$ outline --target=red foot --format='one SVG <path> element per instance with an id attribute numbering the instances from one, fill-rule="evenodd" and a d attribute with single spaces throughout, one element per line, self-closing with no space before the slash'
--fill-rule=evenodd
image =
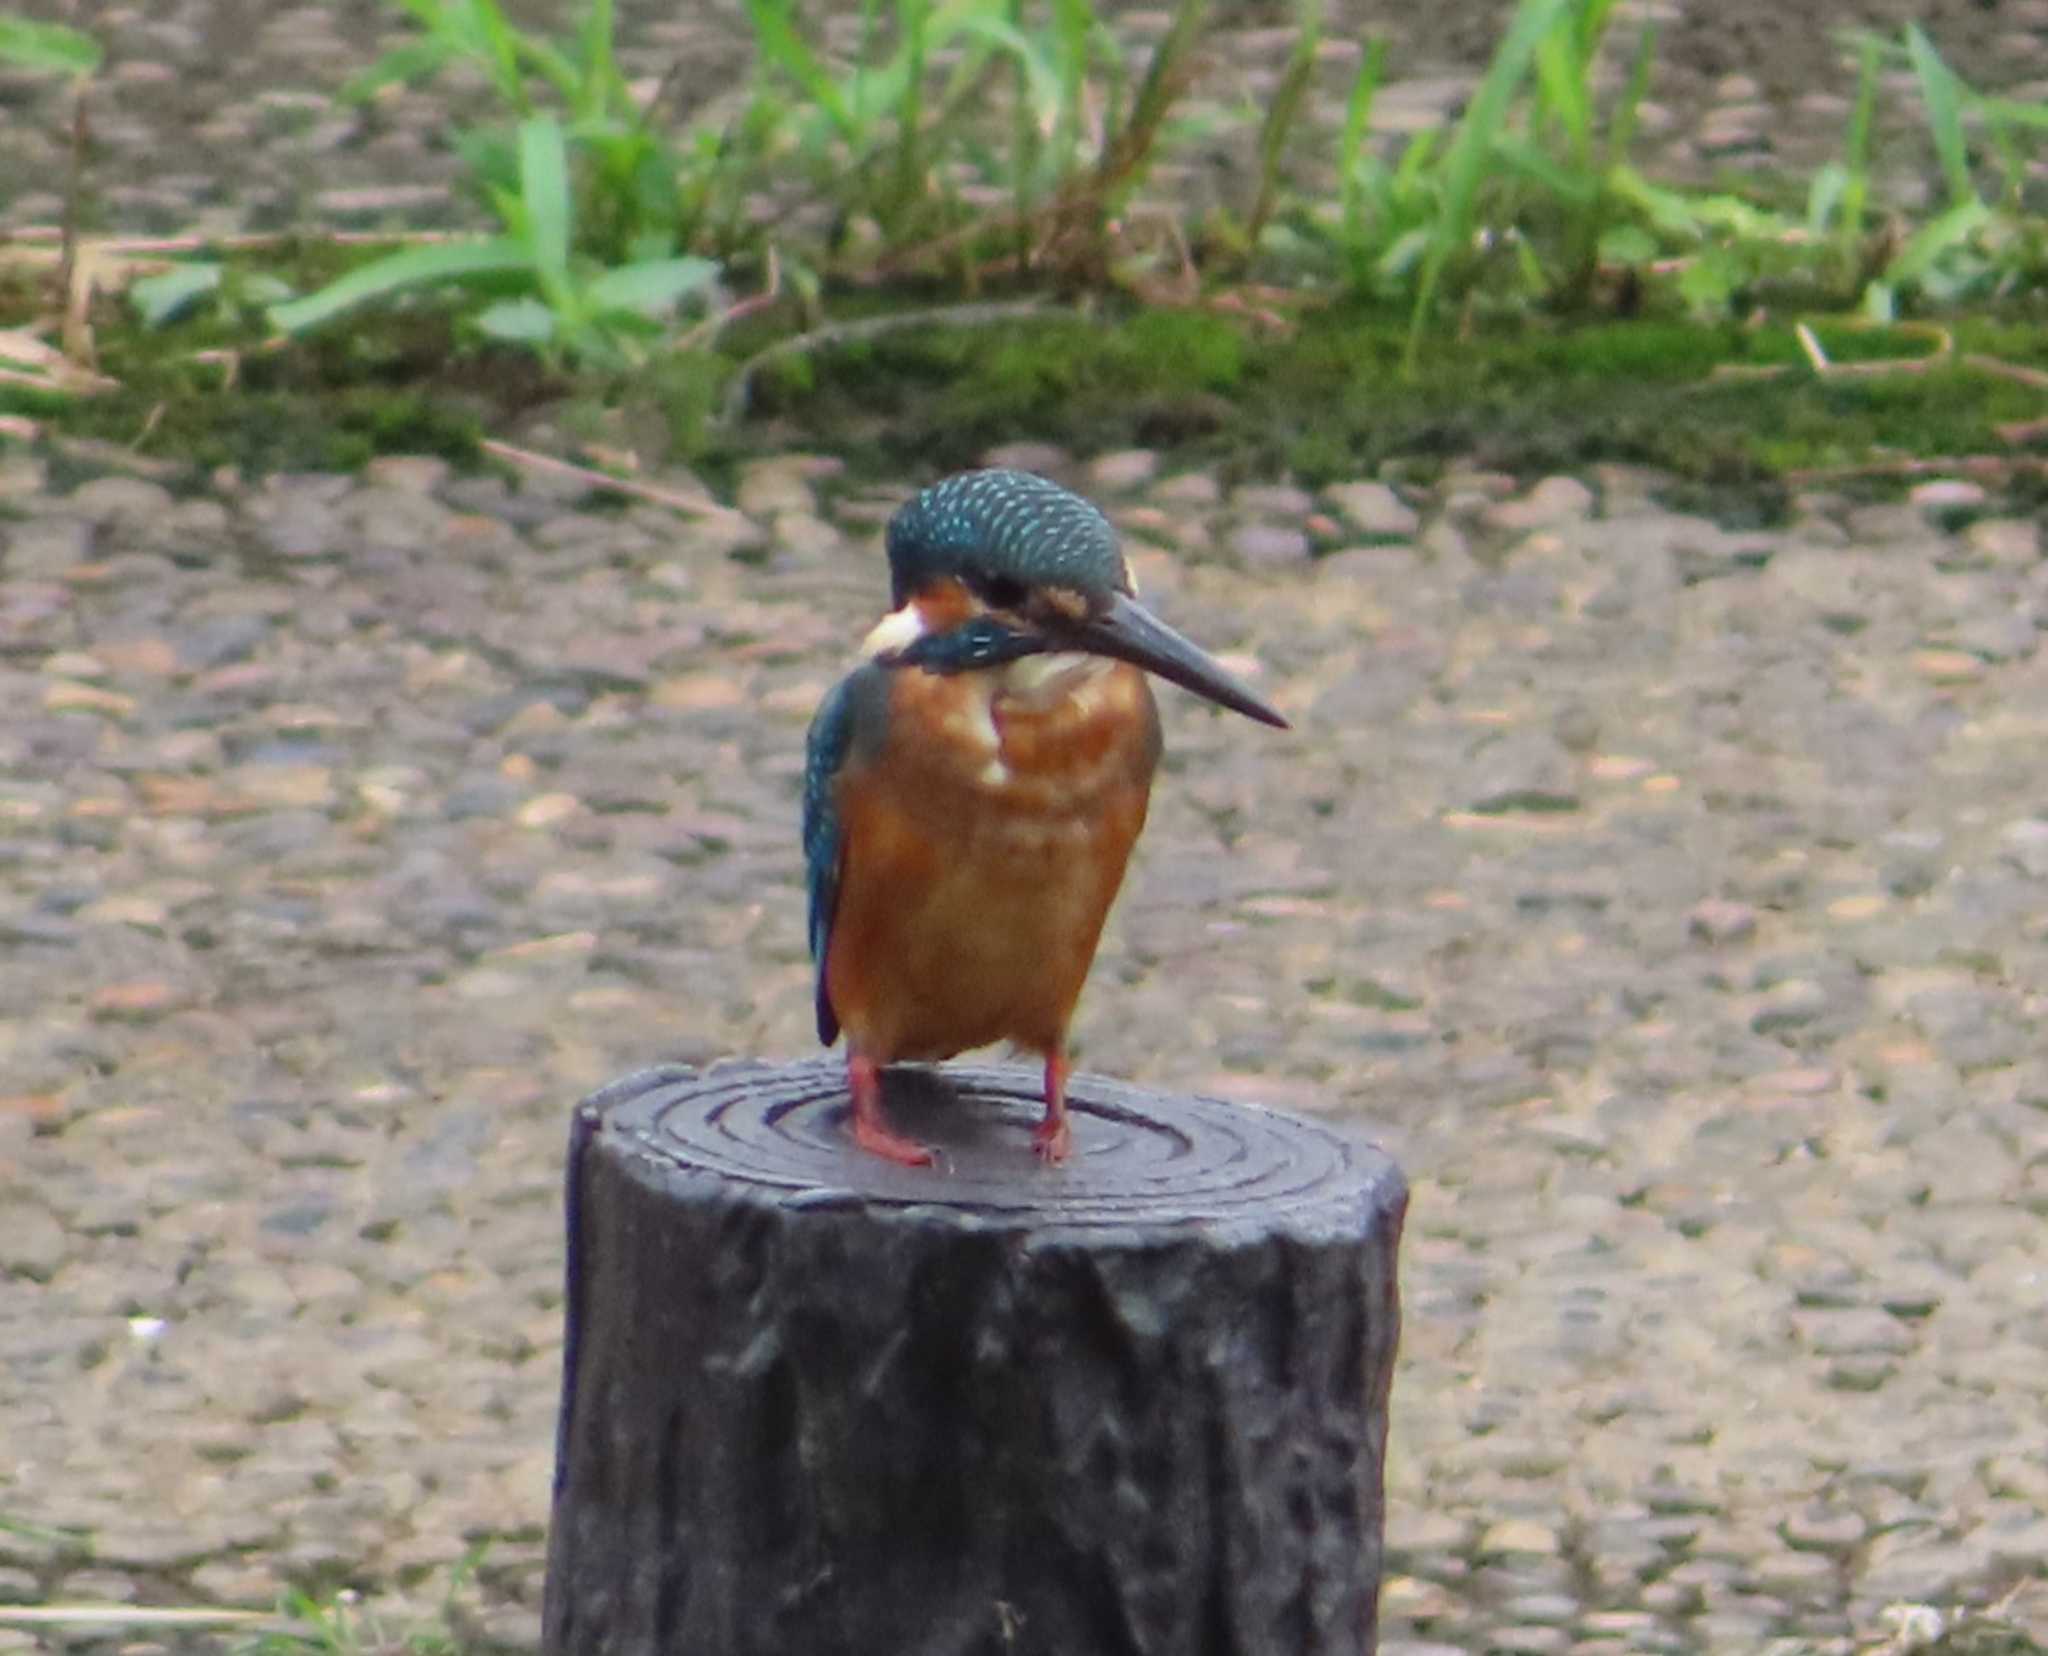
<path id="1" fill-rule="evenodd" d="M 936 1161 L 933 1149 L 895 1133 L 882 1118 L 880 1068 L 871 1059 L 850 1054 L 848 1060 L 849 1085 L 853 1104 L 852 1136 L 856 1145 L 863 1150 L 903 1166 L 930 1166 Z"/>
<path id="2" fill-rule="evenodd" d="M 853 1126 L 854 1143 L 863 1150 L 900 1165 L 912 1167 L 934 1165 L 935 1153 L 931 1148 L 893 1132 L 881 1123 L 866 1120 L 856 1115 Z"/>
<path id="3" fill-rule="evenodd" d="M 1032 1134 L 1033 1147 L 1040 1160 L 1055 1163 L 1065 1160 L 1072 1151 L 1072 1136 L 1067 1117 L 1065 1095 L 1068 1067 L 1063 1057 L 1055 1054 L 1047 1056 L 1044 1073 L 1046 1112 Z"/>
<path id="4" fill-rule="evenodd" d="M 1033 1147 L 1039 1159 L 1048 1163 L 1058 1163 L 1068 1158 L 1072 1147 L 1071 1129 L 1066 1121 L 1042 1120 L 1034 1130 L 1032 1137 Z"/>

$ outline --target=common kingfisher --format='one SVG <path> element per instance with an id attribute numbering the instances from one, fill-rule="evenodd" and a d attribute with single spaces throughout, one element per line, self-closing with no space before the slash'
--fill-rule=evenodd
<path id="1" fill-rule="evenodd" d="M 866 636 L 862 664 L 824 698 L 808 734 L 803 823 L 818 1037 L 827 1047 L 845 1030 L 854 1142 L 867 1151 L 908 1166 L 932 1164 L 934 1151 L 894 1132 L 882 1116 L 880 1070 L 899 1061 L 941 1060 L 1004 1039 L 1043 1058 L 1045 1111 L 1032 1136 L 1039 1157 L 1057 1163 L 1072 1148 L 1065 1101 L 1068 1026 L 1146 811 L 1162 739 L 1148 671 L 1269 726 L 1286 727 L 1283 716 L 1196 645 L 1142 607 L 1111 523 L 1093 504 L 1044 478 L 1012 469 L 958 473 L 923 490 L 893 515 L 885 532 L 893 610 Z"/>

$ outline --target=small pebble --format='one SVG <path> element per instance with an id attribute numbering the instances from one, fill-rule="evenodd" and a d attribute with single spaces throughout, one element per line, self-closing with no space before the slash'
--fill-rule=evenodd
<path id="1" fill-rule="evenodd" d="M 1272 524 L 1252 524 L 1233 530 L 1229 542 L 1231 549 L 1242 562 L 1251 567 L 1284 567 L 1305 562 L 1310 557 L 1311 543 L 1308 536 L 1300 530 Z"/>
<path id="2" fill-rule="evenodd" d="M 1520 1555 L 1551 1556 L 1561 1551 L 1560 1537 L 1552 1527 L 1529 1519 L 1502 1519 L 1487 1528 L 1478 1541 L 1477 1550 L 1482 1555 Z"/>
<path id="3" fill-rule="evenodd" d="M 1157 452 L 1149 450 L 1129 450 L 1102 456 L 1090 463 L 1085 472 L 1089 487 L 1107 493 L 1122 493 L 1141 487 L 1156 475 L 1160 464 L 1160 457 Z"/>
<path id="4" fill-rule="evenodd" d="M 1925 511 L 1947 510 L 1979 507 L 1985 503 L 1987 495 L 1982 485 L 1966 479 L 1933 479 L 1915 485 L 1908 491 L 1908 500 L 1915 507 Z"/>
<path id="5" fill-rule="evenodd" d="M 540 795 L 528 801 L 517 810 L 514 818 L 520 826 L 529 829 L 544 829 L 556 826 L 572 817 L 584 807 L 576 795 L 564 792 L 553 792 Z"/>
<path id="6" fill-rule="evenodd" d="M 1170 477 L 1158 483 L 1149 491 L 1152 499 L 1170 506 L 1202 507 L 1217 505 L 1222 499 L 1221 486 L 1207 473 L 1189 472 Z"/>
<path id="7" fill-rule="evenodd" d="M 1520 498 L 1490 506 L 1483 514 L 1483 523 L 1492 530 L 1521 533 L 1554 526 L 1586 517 L 1593 509 L 1595 498 L 1590 488 L 1576 478 L 1558 476 L 1543 479 Z"/>
<path id="8" fill-rule="evenodd" d="M 1380 482 L 1363 481 L 1333 485 L 1325 489 L 1324 496 L 1359 533 L 1374 537 L 1400 539 L 1412 537 L 1420 527 L 1420 515 L 1402 500 L 1390 486 Z"/>

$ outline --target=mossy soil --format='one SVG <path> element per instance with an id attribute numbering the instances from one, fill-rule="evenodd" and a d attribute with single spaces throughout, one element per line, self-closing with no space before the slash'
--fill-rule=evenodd
<path id="1" fill-rule="evenodd" d="M 922 325 L 780 358 L 750 377 L 747 417 L 724 425 L 717 410 L 741 361 L 792 331 L 790 319 L 765 318 L 729 332 L 717 357 L 701 353 L 613 375 L 569 375 L 524 352 L 463 344 L 452 316 L 426 308 L 349 318 L 316 338 L 268 348 L 255 314 L 224 312 L 151 332 L 110 302 L 96 321 L 100 370 L 117 388 L 96 396 L 52 400 L 0 387 L 0 410 L 34 414 L 47 432 L 114 443 L 201 473 L 226 464 L 245 473 L 352 469 L 380 452 L 432 453 L 475 464 L 485 435 L 519 443 L 537 420 L 571 436 L 629 433 L 644 466 L 680 457 L 717 482 L 752 455 L 795 446 L 845 455 L 857 473 L 902 478 L 968 465 L 996 445 L 1042 439 L 1081 453 L 1145 446 L 1233 481 L 1290 476 L 1306 484 L 1377 475 L 1424 480 L 1446 467 L 1476 465 L 1530 475 L 1621 461 L 1669 472 L 1681 503 L 1756 522 L 1772 519 L 1799 473 L 1866 467 L 1873 492 L 1902 485 L 1883 468 L 1899 458 L 2015 454 L 1997 428 L 2048 417 L 2048 390 L 1969 364 L 1971 354 L 2048 370 L 2048 336 L 2027 318 L 1971 317 L 1949 323 L 1953 355 L 1933 364 L 1925 331 L 1815 324 L 1832 360 L 1907 363 L 1904 370 L 1829 377 L 1812 373 L 1790 323 L 1722 327 L 1653 319 L 1562 322 L 1533 315 L 1430 336 L 1414 375 L 1401 372 L 1404 318 L 1335 308 L 1303 311 L 1290 332 L 1262 331 L 1238 317 L 1191 310 L 1098 310 L 958 327 Z M 22 310 L 0 291 L 0 325 Z"/>
<path id="2" fill-rule="evenodd" d="M 1331 312 L 1308 315 L 1290 338 L 1259 338 L 1231 319 L 1156 310 L 1106 323 L 1034 322 L 981 332 L 901 334 L 809 359 L 754 401 L 756 413 L 786 425 L 791 439 L 872 455 L 885 470 L 964 464 L 996 442 L 1046 436 L 1083 453 L 1127 446 L 1159 447 L 1236 480 L 1289 474 L 1309 485 L 1382 472 L 1425 477 L 1448 466 L 1474 464 L 1520 473 L 1569 471 L 1600 462 L 1629 462 L 1668 471 L 1681 487 L 1766 506 L 1802 471 L 1873 466 L 1901 457 L 2011 453 L 1995 428 L 2048 415 L 2048 392 L 1955 360 L 1928 364 L 1932 341 L 1919 331 L 1817 327 L 1832 361 L 1901 362 L 1906 371 L 1823 377 L 1812 372 L 1790 326 L 1716 327 L 1639 320 L 1561 325 L 1532 320 L 1427 341 L 1415 374 L 1402 375 L 1403 326 L 1396 318 Z M 1954 358 L 1981 352 L 2026 367 L 2048 358 L 2048 338 L 2026 324 L 1979 318 L 1953 324 Z"/>

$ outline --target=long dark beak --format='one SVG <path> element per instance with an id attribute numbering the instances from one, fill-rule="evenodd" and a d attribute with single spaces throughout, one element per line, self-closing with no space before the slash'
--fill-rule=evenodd
<path id="1" fill-rule="evenodd" d="M 1126 661 L 1216 703 L 1272 727 L 1288 728 L 1288 720 L 1206 652 L 1125 594 L 1117 593 L 1102 614 L 1047 630 L 1050 648 L 1069 648 Z"/>

